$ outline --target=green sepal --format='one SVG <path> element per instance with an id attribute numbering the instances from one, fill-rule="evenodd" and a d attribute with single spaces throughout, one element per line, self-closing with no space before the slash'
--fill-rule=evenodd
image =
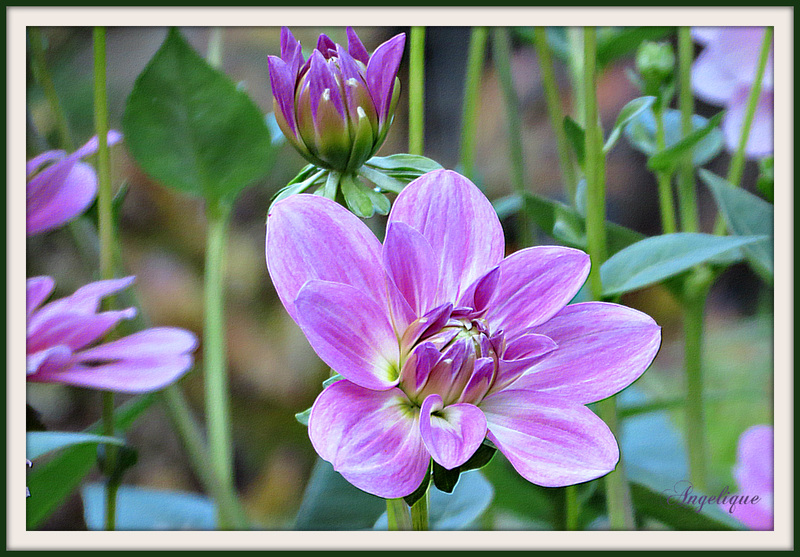
<path id="1" fill-rule="evenodd" d="M 307 427 L 308 425 L 310 415 L 311 411 L 311 406 L 309 408 L 299 413 L 296 413 L 295 416 L 296 420 L 301 424 Z"/>
<path id="2" fill-rule="evenodd" d="M 349 159 L 346 168 L 346 172 L 353 173 L 364 164 L 367 159 L 373 154 L 375 147 L 373 128 L 366 114 L 362 112 L 354 129 L 355 132 L 352 141 L 352 146 Z"/>
<path id="3" fill-rule="evenodd" d="M 370 218 L 374 213 L 373 202 L 369 195 L 367 190 L 356 177 L 349 174 L 346 174 L 341 177 L 340 184 L 343 195 L 348 208 L 357 216 L 361 218 Z"/>

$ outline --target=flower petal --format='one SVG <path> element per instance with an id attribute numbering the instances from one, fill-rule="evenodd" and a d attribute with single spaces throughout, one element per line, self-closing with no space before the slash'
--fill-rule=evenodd
<path id="1" fill-rule="evenodd" d="M 393 222 L 388 225 L 382 255 L 383 265 L 387 275 L 391 278 L 399 291 L 413 310 L 415 318 L 423 316 L 434 307 L 438 281 L 436 260 L 431 246 L 419 232 L 402 222 Z"/>
<path id="2" fill-rule="evenodd" d="M 402 222 L 419 232 L 428 242 L 436 258 L 434 269 L 438 267 L 439 283 L 435 305 L 457 301 L 460 293 L 502 260 L 504 249 L 504 238 L 502 228 L 495 212 L 488 200 L 469 180 L 452 171 L 437 170 L 428 173 L 413 181 L 402 191 L 395 201 L 389 217 L 389 223 Z"/>
<path id="3" fill-rule="evenodd" d="M 429 465 L 429 456 L 422 441 L 419 429 L 419 416 L 400 389 L 394 388 L 387 391 L 375 391 L 363 388 L 346 380 L 331 384 L 319 395 L 312 408 L 308 425 L 309 436 L 316 452 L 353 485 L 369 493 L 386 498 L 398 498 L 412 493 L 423 480 Z"/>
<path id="4" fill-rule="evenodd" d="M 26 177 L 30 178 L 32 174 L 38 170 L 43 165 L 52 161 L 61 159 L 66 156 L 66 152 L 62 150 L 50 150 L 42 153 L 26 162 Z"/>
<path id="5" fill-rule="evenodd" d="M 614 469 L 619 458 L 619 451 L 615 438 L 605 423 L 586 407 L 566 399 L 522 390 L 507 390 L 486 397 L 480 404 L 488 423 L 488 437 L 508 459 L 517 471 L 528 480 L 535 484 L 547 487 L 559 487 L 588 481 L 602 476 Z"/>
<path id="6" fill-rule="evenodd" d="M 500 391 L 515 381 L 529 369 L 536 364 L 545 360 L 559 347 L 551 338 L 545 335 L 528 333 L 509 342 L 498 363 L 497 377 L 492 387 L 492 391 Z"/>
<path id="7" fill-rule="evenodd" d="M 68 347 L 64 345 L 55 345 L 33 353 L 28 354 L 26 360 L 26 374 L 30 376 L 40 372 L 52 372 L 57 371 L 71 363 L 73 358 L 73 351 Z"/>
<path id="8" fill-rule="evenodd" d="M 288 138 L 296 138 L 298 134 L 295 113 L 295 88 L 296 74 L 288 64 L 280 58 L 275 56 L 268 56 L 268 64 L 271 90 L 278 110 L 276 110 L 276 117 L 278 121 L 288 127 Z M 287 130 L 283 130 L 285 134 Z"/>
<path id="9" fill-rule="evenodd" d="M 369 61 L 369 55 L 362 42 L 352 27 L 347 27 L 346 32 L 348 40 L 348 51 L 351 56 L 362 63 L 366 66 Z"/>
<path id="10" fill-rule="evenodd" d="M 307 281 L 316 279 L 347 284 L 361 291 L 361 296 L 370 297 L 383 308 L 388 306 L 386 299 L 386 278 L 380 263 L 382 246 L 375 236 L 360 219 L 335 202 L 319 196 L 298 194 L 276 203 L 267 221 L 266 256 L 270 276 L 280 299 L 290 315 L 297 321 L 294 301 L 300 289 Z"/>
<path id="11" fill-rule="evenodd" d="M 198 344 L 197 338 L 193 333 L 179 328 L 167 327 L 156 327 L 141 331 L 111 342 L 105 343 L 90 349 L 82 351 L 77 355 L 80 362 L 107 360 L 140 359 L 154 357 L 167 357 L 188 354 L 195 350 Z"/>
<path id="12" fill-rule="evenodd" d="M 136 308 L 130 308 L 119 311 L 109 311 L 88 315 L 76 313 L 60 313 L 51 315 L 49 319 L 39 322 L 36 330 L 29 332 L 27 340 L 27 351 L 31 353 L 56 345 L 64 345 L 73 350 L 77 350 L 101 338 L 124 319 L 132 319 L 136 314 Z"/>
<path id="13" fill-rule="evenodd" d="M 761 94 L 757 103 L 745 150 L 749 158 L 762 158 L 773 153 L 774 149 L 773 136 L 773 93 L 769 91 Z M 738 148 L 750 89 L 741 87 L 731 96 L 722 124 L 728 150 L 734 153 Z"/>
<path id="14" fill-rule="evenodd" d="M 51 177 L 46 185 L 37 183 L 48 178 L 34 177 L 31 182 L 38 191 L 36 195 L 28 198 L 27 207 L 26 231 L 28 236 L 50 230 L 60 226 L 84 212 L 94 199 L 97 191 L 97 178 L 93 167 L 88 164 L 73 161 Z M 66 176 L 62 173 L 67 170 Z"/>
<path id="15" fill-rule="evenodd" d="M 325 363 L 349 380 L 365 388 L 383 390 L 390 388 L 397 384 L 399 377 L 399 343 L 385 309 L 377 305 L 375 301 L 351 285 L 315 280 L 311 280 L 301 289 L 295 302 L 298 323 L 316 352 Z"/>
<path id="16" fill-rule="evenodd" d="M 733 72 L 720 58 L 724 55 L 715 44 L 706 48 L 698 57 L 692 66 L 691 76 L 692 88 L 697 96 L 704 101 L 714 104 L 725 104 L 735 91 L 739 84 Z"/>
<path id="17" fill-rule="evenodd" d="M 591 302 L 569 305 L 547 322 L 533 329 L 537 333 L 547 335 L 558 344 L 558 348 L 543 361 L 536 364 L 514 384 L 514 389 L 525 389 L 564 397 L 583 404 L 597 401 L 617 393 L 638 378 L 651 363 L 659 349 L 661 340 L 660 327 L 648 315 L 624 306 L 608 303 Z"/>
<path id="18" fill-rule="evenodd" d="M 45 276 L 40 276 L 27 279 L 26 284 L 26 309 L 27 319 L 29 320 L 32 314 L 50 295 L 54 288 L 54 281 L 51 277 Z"/>
<path id="19" fill-rule="evenodd" d="M 475 452 L 483 441 L 486 435 L 486 419 L 482 411 L 474 405 L 463 403 L 455 404 L 444 407 L 442 399 L 438 394 L 430 394 L 423 402 L 420 412 L 420 429 L 423 442 L 434 460 L 447 469 L 452 469 L 466 462 Z"/>
<path id="20" fill-rule="evenodd" d="M 733 473 L 740 491 L 753 494 L 764 495 L 773 491 L 774 485 L 773 470 L 774 438 L 773 427 L 766 425 L 758 425 L 750 428 L 743 433 L 739 440 L 737 451 L 737 458 Z"/>
<path id="21" fill-rule="evenodd" d="M 494 331 L 503 330 L 507 337 L 513 337 L 530 327 L 543 323 L 563 308 L 573 298 L 585 281 L 590 269 L 590 260 L 587 254 L 579 250 L 555 246 L 538 246 L 521 250 L 504 259 L 500 264 L 500 277 L 486 316 Z"/>
<path id="22" fill-rule="evenodd" d="M 403 55 L 405 40 L 405 34 L 401 33 L 380 45 L 373 53 L 367 64 L 366 75 L 366 81 L 375 105 L 381 126 L 383 126 L 389 114 L 396 75 Z"/>
<path id="23" fill-rule="evenodd" d="M 280 46 L 281 54 L 280 58 L 285 62 L 289 69 L 291 75 L 296 76 L 299 69 L 304 63 L 301 45 L 295 38 L 291 32 L 287 27 L 282 27 L 280 37 Z"/>

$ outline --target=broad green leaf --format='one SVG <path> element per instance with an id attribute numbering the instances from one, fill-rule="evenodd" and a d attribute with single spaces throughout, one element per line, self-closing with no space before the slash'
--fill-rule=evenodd
<path id="1" fill-rule="evenodd" d="M 740 188 L 735 187 L 724 179 L 710 172 L 700 169 L 700 176 L 712 191 L 718 207 L 724 217 L 730 231 L 737 236 L 751 236 L 762 235 L 768 237 L 764 240 L 747 246 L 743 248 L 745 255 L 755 270 L 771 285 L 774 280 L 774 206 L 758 197 Z"/>
<path id="2" fill-rule="evenodd" d="M 653 155 L 658 152 L 656 140 L 656 129 L 655 118 L 651 107 L 633 118 L 624 129 L 624 134 L 627 140 L 634 148 L 648 156 Z M 708 134 L 693 147 L 692 156 L 694 166 L 699 167 L 714 158 L 724 148 L 724 139 L 721 131 L 717 129 L 711 129 Z M 682 137 L 681 128 L 681 115 L 679 110 L 667 109 L 664 113 L 665 143 L 668 149 L 680 141 Z M 693 130 L 698 131 L 708 126 L 708 120 L 698 115 L 693 115 L 692 120 Z"/>
<path id="3" fill-rule="evenodd" d="M 122 531 L 193 530 L 216 530 L 216 509 L 214 503 L 206 497 L 198 494 L 173 491 L 156 490 L 124 485 L 118 488 L 116 510 L 116 530 Z M 104 530 L 106 497 L 104 484 L 94 483 L 84 486 L 81 490 L 84 506 L 84 517 L 89 530 Z"/>
<path id="4" fill-rule="evenodd" d="M 84 478 L 95 466 L 97 460 L 96 445 L 79 445 L 63 451 L 50 460 L 40 463 L 35 463 L 27 475 L 27 485 L 32 495 L 27 499 L 26 525 L 28 530 L 35 530 L 56 510 L 73 490 L 77 488 Z"/>
<path id="5" fill-rule="evenodd" d="M 601 68 L 622 57 L 634 52 L 643 41 L 648 40 L 653 41 L 661 39 L 675 33 L 675 27 L 645 27 L 600 28 L 597 39 L 597 64 Z"/>
<path id="6" fill-rule="evenodd" d="M 648 168 L 654 171 L 668 171 L 676 166 L 684 156 L 710 134 L 715 131 L 720 133 L 718 127 L 723 117 L 723 113 L 719 113 L 708 121 L 706 125 L 699 129 L 695 129 L 692 133 L 669 146 L 664 150 L 656 153 L 648 159 Z"/>
<path id="7" fill-rule="evenodd" d="M 494 490 L 491 484 L 481 475 L 480 471 L 473 471 L 464 474 L 462 479 L 451 494 L 444 493 L 432 486 L 430 490 L 429 517 L 429 530 L 462 530 L 472 528 L 489 506 L 494 496 Z M 375 523 L 374 530 L 386 530 L 388 526 L 388 519 L 385 511 Z"/>
<path id="8" fill-rule="evenodd" d="M 383 499 L 359 490 L 338 474 L 328 462 L 318 458 L 303 496 L 293 529 L 302 530 L 354 530 L 371 528 L 386 507 Z"/>
<path id="9" fill-rule="evenodd" d="M 656 100 L 656 97 L 650 96 L 645 96 L 633 100 L 626 104 L 620 112 L 607 140 L 603 147 L 603 152 L 608 152 L 614 147 L 626 125 L 644 111 L 650 108 Z"/>
<path id="10" fill-rule="evenodd" d="M 26 436 L 26 457 L 30 460 L 34 460 L 50 452 L 55 451 L 76 445 L 89 444 L 97 445 L 100 444 L 111 444 L 119 446 L 125 445 L 125 441 L 115 437 L 110 437 L 85 433 L 46 431 L 44 432 L 28 432 Z"/>
<path id="11" fill-rule="evenodd" d="M 565 134 L 576 155 L 577 162 L 581 168 L 583 168 L 585 159 L 585 133 L 582 127 L 569 116 L 565 116 L 563 124 Z"/>
<path id="12" fill-rule="evenodd" d="M 684 272 L 699 264 L 712 260 L 716 257 L 754 242 L 762 240 L 763 236 L 733 237 L 724 237 L 698 233 L 675 233 L 651 237 L 631 245 L 615 254 L 604 263 L 600 269 L 604 296 L 618 295 L 654 284 Z"/>
<path id="13" fill-rule="evenodd" d="M 152 177 L 168 186 L 204 197 L 211 202 L 230 201 L 245 187 L 267 174 L 273 163 L 275 150 L 264 116 L 251 99 L 224 74 L 208 65 L 173 28 L 153 58 L 138 78 L 128 99 L 123 121 L 126 144 L 137 163 Z"/>

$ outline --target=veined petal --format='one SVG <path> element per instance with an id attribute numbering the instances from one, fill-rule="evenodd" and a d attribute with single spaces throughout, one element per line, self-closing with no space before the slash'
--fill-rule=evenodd
<path id="1" fill-rule="evenodd" d="M 420 429 L 423 442 L 434 460 L 447 469 L 452 469 L 466 462 L 475 452 L 483 441 L 486 435 L 486 419 L 482 411 L 472 404 L 459 403 L 444 407 L 442 399 L 438 394 L 430 394 L 423 402 L 420 412 Z"/>
<path id="2" fill-rule="evenodd" d="M 27 279 L 26 284 L 26 309 L 27 319 L 29 320 L 32 314 L 50 295 L 53 291 L 55 283 L 51 277 L 45 276 L 40 276 Z"/>
<path id="3" fill-rule="evenodd" d="M 525 389 L 563 397 L 584 404 L 597 401 L 617 393 L 638 378 L 649 366 L 659 349 L 661 340 L 661 329 L 650 316 L 622 305 L 596 302 L 569 305 L 547 322 L 533 329 L 537 333 L 546 335 L 558 343 L 558 348 L 541 362 L 536 364 L 514 384 L 514 389 Z"/>
<path id="4" fill-rule="evenodd" d="M 295 38 L 291 32 L 287 27 L 282 27 L 280 38 L 281 59 L 287 64 L 292 75 L 296 77 L 298 71 L 304 62 L 301 45 Z"/>
<path id="5" fill-rule="evenodd" d="M 510 341 L 502 354 L 498 363 L 497 377 L 492 387 L 492 391 L 500 391 L 512 383 L 534 365 L 545 360 L 557 350 L 558 346 L 551 338 L 545 335 L 529 333 Z"/>
<path id="6" fill-rule="evenodd" d="M 415 317 L 421 317 L 434 307 L 438 282 L 437 269 L 438 265 L 431 246 L 419 232 L 402 222 L 391 222 L 387 228 L 382 254 L 384 269 L 414 311 Z"/>
<path id="7" fill-rule="evenodd" d="M 418 487 L 424 478 L 429 465 L 429 456 L 422 441 L 419 429 L 419 415 L 401 390 L 396 388 L 385 391 L 376 391 L 363 388 L 345 379 L 329 385 L 319 396 L 312 407 L 308 425 L 309 436 L 317 453 L 355 486 L 379 497 L 396 498 L 410 494 Z"/>
<path id="8" fill-rule="evenodd" d="M 504 249 L 504 238 L 502 228 L 495 212 L 488 200 L 475 185 L 455 172 L 446 170 L 438 170 L 428 173 L 413 181 L 402 191 L 395 201 L 389 217 L 389 223 L 402 222 L 419 232 L 429 243 L 437 260 L 439 283 L 435 305 L 457 301 L 460 293 L 502 260 Z"/>
<path id="9" fill-rule="evenodd" d="M 38 186 L 38 194 L 28 198 L 27 205 L 26 232 L 28 236 L 50 230 L 60 226 L 84 212 L 93 201 L 97 191 L 97 178 L 93 167 L 88 164 L 79 162 L 74 162 L 70 165 L 64 167 L 69 169 L 65 177 L 62 173 L 56 174 L 54 180 L 59 180 L 42 187 Z M 32 182 L 38 181 L 38 176 L 33 178 Z"/>
<path id="10" fill-rule="evenodd" d="M 268 62 L 271 90 L 279 113 L 283 121 L 279 117 L 278 122 L 283 123 L 288 126 L 290 133 L 285 135 L 289 138 L 296 138 L 298 134 L 295 113 L 295 84 L 297 75 L 285 61 L 275 56 L 268 56 Z"/>
<path id="11" fill-rule="evenodd" d="M 566 399 L 522 390 L 506 390 L 487 397 L 479 404 L 488 422 L 488 437 L 509 460 L 516 470 L 525 478 L 535 484 L 547 487 L 560 487 L 588 481 L 602 476 L 614 469 L 619 458 L 619 451 L 615 438 L 605 423 L 586 407 Z"/>
<path id="12" fill-rule="evenodd" d="M 280 299 L 290 315 L 297 321 L 297 313 L 294 306 L 294 301 L 300 289 L 307 281 L 316 279 L 347 284 L 359 290 L 361 297 L 370 297 L 381 307 L 388 307 L 386 295 L 386 278 L 380 262 L 382 246 L 375 236 L 361 220 L 340 205 L 323 197 L 299 193 L 274 204 L 267 222 L 266 255 L 269 273 Z"/>
<path id="13" fill-rule="evenodd" d="M 167 357 L 191 353 L 197 346 L 198 342 L 196 336 L 190 332 L 182 329 L 170 327 L 155 327 L 138 332 L 117 340 L 99 345 L 88 350 L 84 350 L 77 354 L 77 361 L 84 362 L 106 360 L 138 359 L 154 357 Z"/>
<path id="14" fill-rule="evenodd" d="M 380 45 L 373 53 L 367 64 L 366 75 L 366 81 L 375 104 L 381 127 L 386 121 L 389 113 L 395 82 L 395 78 L 402 58 L 405 41 L 405 34 L 401 33 Z"/>
<path id="15" fill-rule="evenodd" d="M 119 311 L 109 311 L 88 315 L 73 313 L 54 314 L 50 318 L 39 323 L 37 329 L 29 332 L 27 342 L 27 351 L 32 353 L 57 344 L 67 346 L 73 350 L 77 350 L 99 339 L 116 326 L 121 320 L 133 318 L 136 314 L 136 308 L 130 308 Z"/>
<path id="16" fill-rule="evenodd" d="M 323 361 L 350 381 L 368 389 L 385 390 L 395 386 L 399 379 L 399 344 L 391 323 L 384 308 L 352 286 L 339 283 L 313 280 L 306 283 L 300 291 L 295 301 L 299 324 L 314 349 Z"/>
<path id="17" fill-rule="evenodd" d="M 741 435 L 737 449 L 737 457 L 733 472 L 739 488 L 743 493 L 762 495 L 771 494 L 774 487 L 774 465 L 773 461 L 774 449 L 774 432 L 773 427 L 766 425 L 758 425 L 750 428 Z"/>
<path id="18" fill-rule="evenodd" d="M 369 61 L 369 55 L 362 42 L 352 27 L 347 27 L 346 32 L 348 39 L 348 51 L 351 56 L 362 63 L 366 66 Z"/>
<path id="19" fill-rule="evenodd" d="M 590 267 L 589 255 L 579 250 L 555 246 L 538 246 L 521 250 L 504 259 L 500 264 L 500 275 L 493 298 L 486 315 L 492 330 L 504 330 L 507 336 L 512 338 L 530 327 L 543 323 L 563 308 L 576 294 L 587 278 Z"/>
<path id="20" fill-rule="evenodd" d="M 126 288 L 136 280 L 134 276 L 117 279 L 111 279 L 98 281 L 82 286 L 70 296 L 53 301 L 43 306 L 31 316 L 28 322 L 28 335 L 32 334 L 40 328 L 41 324 L 60 314 L 72 314 L 93 315 L 98 311 L 101 299 Z"/>
<path id="21" fill-rule="evenodd" d="M 36 352 L 27 354 L 26 361 L 26 375 L 30 376 L 42 370 L 44 373 L 57 371 L 70 364 L 73 358 L 73 353 L 71 349 L 64 345 L 56 345 Z"/>

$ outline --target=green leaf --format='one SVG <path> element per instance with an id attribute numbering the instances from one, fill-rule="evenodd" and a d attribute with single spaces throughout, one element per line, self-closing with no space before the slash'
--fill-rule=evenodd
<path id="1" fill-rule="evenodd" d="M 431 171 L 437 170 L 443 168 L 440 164 L 433 160 L 420 155 L 416 155 L 400 153 L 384 157 L 375 156 L 368 160 L 365 164 L 372 167 L 389 172 L 413 172 L 421 175 Z"/>
<path id="2" fill-rule="evenodd" d="M 490 462 L 497 450 L 496 448 L 483 443 L 479 447 L 476 451 L 464 464 L 449 470 L 433 461 L 433 471 L 434 483 L 439 490 L 446 493 L 452 493 L 459 480 L 460 474 L 467 471 L 484 467 Z"/>
<path id="3" fill-rule="evenodd" d="M 642 27 L 600 28 L 597 39 L 597 66 L 603 68 L 615 60 L 634 52 L 644 40 L 655 41 L 674 34 L 675 27 L 649 27 Z"/>
<path id="4" fill-rule="evenodd" d="M 128 149 L 139 165 L 152 177 L 170 187 L 205 197 L 209 202 L 230 201 L 245 187 L 267 174 L 273 163 L 275 151 L 264 116 L 251 99 L 224 74 L 208 65 L 173 28 L 160 48 L 136 81 L 123 117 L 123 128 Z"/>
<path id="5" fill-rule="evenodd" d="M 742 189 L 734 186 L 722 178 L 706 170 L 700 170 L 700 176 L 712 191 L 718 207 L 724 217 L 730 232 L 738 236 L 767 236 L 765 240 L 749 245 L 743 248 L 744 253 L 754 269 L 771 285 L 774 281 L 774 209 L 773 205 Z"/>
<path id="6" fill-rule="evenodd" d="M 340 182 L 340 186 L 346 203 L 351 212 L 361 218 L 369 218 L 374 214 L 373 203 L 362 184 L 355 177 L 348 175 L 342 175 Z"/>
<path id="7" fill-rule="evenodd" d="M 359 490 L 338 474 L 328 462 L 318 458 L 303 496 L 293 529 L 302 530 L 354 530 L 371 528 L 386 507 L 383 499 Z"/>
<path id="8" fill-rule="evenodd" d="M 474 528 L 475 523 L 490 505 L 494 495 L 494 490 L 491 484 L 483 477 L 479 471 L 474 471 L 465 474 L 452 494 L 443 493 L 433 486 L 430 491 L 429 518 L 429 530 L 461 530 Z M 386 530 L 388 526 L 388 515 L 384 512 L 373 526 L 375 530 Z"/>
<path id="9" fill-rule="evenodd" d="M 718 127 L 723 117 L 723 113 L 719 113 L 708 121 L 706 125 L 699 129 L 696 129 L 686 137 L 671 145 L 664 150 L 656 153 L 648 159 L 648 168 L 654 171 L 668 171 L 675 167 L 680 161 L 682 157 L 697 145 L 712 132 L 721 133 Z"/>
<path id="10" fill-rule="evenodd" d="M 712 260 L 716 257 L 754 242 L 762 240 L 763 236 L 751 237 L 726 237 L 697 233 L 676 233 L 647 238 L 628 247 L 615 254 L 604 263 L 600 269 L 604 296 L 617 295 L 635 290 L 657 283 L 686 271 L 699 264 Z"/>
<path id="11" fill-rule="evenodd" d="M 217 526 L 215 505 L 209 498 L 198 494 L 149 489 L 131 486 L 121 486 L 117 491 L 116 530 L 122 531 L 191 530 L 215 530 Z M 84 517 L 89 530 L 104 530 L 106 496 L 105 495 L 105 484 L 94 483 L 84 486 L 81 490 L 84 506 Z"/>
<path id="12" fill-rule="evenodd" d="M 774 203 L 774 156 L 769 156 L 759 161 L 759 175 L 756 186 L 758 190 L 770 203 Z"/>
<path id="13" fill-rule="evenodd" d="M 656 130 L 655 117 L 651 107 L 633 118 L 624 129 L 624 134 L 627 140 L 634 148 L 648 156 L 655 155 L 658 151 L 656 140 Z M 694 145 L 692 157 L 694 166 L 699 167 L 714 158 L 724 148 L 724 137 L 720 130 L 712 128 L 706 136 Z M 682 137 L 681 128 L 681 115 L 679 110 L 673 109 L 666 109 L 664 113 L 665 143 L 668 149 L 680 141 Z M 708 127 L 708 120 L 698 115 L 692 115 L 692 122 L 693 130 L 700 130 Z"/>
<path id="14" fill-rule="evenodd" d="M 409 507 L 414 505 L 418 501 L 427 493 L 431 480 L 431 467 L 429 466 L 423 479 L 421 483 L 414 492 L 402 498 Z"/>
<path id="15" fill-rule="evenodd" d="M 389 192 L 399 194 L 403 189 L 413 178 L 406 180 L 400 180 L 385 173 L 386 171 L 381 171 L 366 165 L 364 165 L 359 170 L 359 175 L 365 178 L 376 185 L 379 189 Z"/>
<path id="16" fill-rule="evenodd" d="M 112 444 L 118 446 L 125 446 L 125 441 L 119 438 L 103 436 L 85 433 L 47 431 L 45 432 L 28 432 L 26 436 L 26 441 L 27 445 L 26 456 L 29 460 L 34 460 L 50 452 L 55 451 L 76 445 L 89 444 L 97 445 L 100 444 Z"/>
<path id="17" fill-rule="evenodd" d="M 565 116 L 563 125 L 566 136 L 576 155 L 577 162 L 582 169 L 584 167 L 585 155 L 585 133 L 582 127 L 569 116 Z"/>
<path id="18" fill-rule="evenodd" d="M 45 462 L 34 464 L 27 476 L 27 485 L 32 495 L 26 501 L 27 508 L 26 519 L 27 530 L 35 530 L 56 510 L 73 490 L 77 488 L 86 475 L 95 467 L 97 457 L 95 445 L 78 445 L 70 449 L 63 451 L 54 458 Z"/>
<path id="19" fill-rule="evenodd" d="M 603 152 L 606 153 L 611 150 L 618 140 L 625 126 L 640 114 L 651 107 L 655 101 L 657 97 L 649 96 L 644 96 L 633 100 L 626 104 L 620 112 L 608 138 L 603 148 Z"/>

